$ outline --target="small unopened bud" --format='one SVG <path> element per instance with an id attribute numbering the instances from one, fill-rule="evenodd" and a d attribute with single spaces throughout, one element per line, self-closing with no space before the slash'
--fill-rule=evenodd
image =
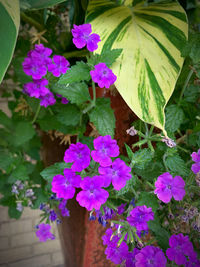
<path id="1" fill-rule="evenodd" d="M 132 127 L 126 130 L 126 133 L 132 136 L 138 135 L 137 134 L 138 132 L 134 127 L 133 125 Z"/>
<path id="2" fill-rule="evenodd" d="M 175 141 L 169 138 L 165 137 L 161 140 L 161 141 L 165 143 L 167 146 L 171 148 L 176 146 L 176 145 Z"/>

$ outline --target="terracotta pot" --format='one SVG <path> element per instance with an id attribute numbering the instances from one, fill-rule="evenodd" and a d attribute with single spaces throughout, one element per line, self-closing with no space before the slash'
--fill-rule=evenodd
<path id="1" fill-rule="evenodd" d="M 96 221 L 89 222 L 88 218 L 89 216 L 85 208 L 80 207 L 75 198 L 69 200 L 67 206 L 70 211 L 70 217 L 62 219 L 62 224 L 58 226 L 65 258 L 65 263 L 67 267 L 113 267 L 116 266 L 106 259 L 104 252 L 105 248 L 102 244 L 102 240 L 101 238 L 105 231 L 105 228 Z M 124 147 L 124 143 L 131 144 L 137 141 L 137 137 L 128 136 L 126 132 L 132 122 L 138 118 L 133 113 L 129 108 L 125 102 L 117 91 L 110 93 L 110 91 L 105 89 L 97 88 L 96 93 L 97 97 L 109 97 L 111 100 L 111 106 L 114 111 L 116 119 L 116 124 L 115 139 L 117 140 L 121 154 L 126 154 Z M 63 160 L 64 153 L 67 147 L 59 144 L 59 140 L 51 140 L 47 134 L 43 134 L 42 138 L 43 146 L 43 159 L 46 166 L 50 165 Z M 90 92 L 92 96 L 91 89 Z"/>

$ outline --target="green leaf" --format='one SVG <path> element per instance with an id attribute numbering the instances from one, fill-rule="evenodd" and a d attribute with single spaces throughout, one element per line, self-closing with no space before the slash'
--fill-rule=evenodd
<path id="1" fill-rule="evenodd" d="M 18 122 L 15 129 L 13 137 L 13 141 L 12 141 L 15 146 L 19 146 L 25 143 L 31 139 L 35 134 L 36 133 L 31 123 L 29 122 L 25 122 L 25 121 L 23 122 Z"/>
<path id="2" fill-rule="evenodd" d="M 13 183 L 18 180 L 24 181 L 29 179 L 28 172 L 28 171 L 25 165 L 20 165 L 18 166 L 17 166 L 8 178 L 8 183 Z"/>
<path id="3" fill-rule="evenodd" d="M 159 207 L 158 201 L 157 197 L 153 194 L 148 192 L 141 192 L 139 196 L 139 198 L 136 204 L 136 206 L 140 206 L 145 205 L 148 207 L 151 207 L 154 212 L 156 212 Z"/>
<path id="4" fill-rule="evenodd" d="M 19 1 L 17 0 L 1 0 L 0 3 L 0 26 L 1 24 L 0 31 L 0 57 L 1 61 L 0 68 L 0 84 L 3 79 L 3 78 L 12 58 L 16 42 L 20 22 L 20 18 Z"/>
<path id="5" fill-rule="evenodd" d="M 54 176 L 58 174 L 63 174 L 63 170 L 66 168 L 70 167 L 71 165 L 71 164 L 63 162 L 58 162 L 60 163 L 55 163 L 55 164 L 48 167 L 43 170 L 40 174 L 48 183 L 48 189 L 51 189 L 51 183 Z"/>
<path id="6" fill-rule="evenodd" d="M 187 87 L 184 93 L 184 97 L 187 102 L 196 103 L 197 100 L 199 96 L 200 92 L 200 86 L 192 85 L 191 85 Z"/>
<path id="7" fill-rule="evenodd" d="M 123 1 L 93 0 L 89 2 L 85 23 L 90 23 L 94 32 L 100 35 L 101 41 L 98 45 L 96 52 L 100 54 L 105 51 L 109 51 L 112 49 L 123 49 L 121 54 L 111 68 L 117 78 L 115 85 L 118 90 L 128 105 L 140 119 L 158 127 L 166 133 L 164 128 L 165 120 L 164 108 L 172 94 L 184 60 L 181 56 L 181 50 L 187 40 L 188 30 L 188 25 L 185 11 L 177 1 L 162 1 L 158 3 L 152 2 L 145 5 L 145 1 L 134 1 L 134 7 L 131 6 L 131 1 Z"/>
<path id="8" fill-rule="evenodd" d="M 7 171 L 9 168 L 10 170 L 10 168 L 12 164 L 15 160 L 13 156 L 11 155 L 9 151 L 5 150 L 1 150 L 0 148 L 0 169 L 4 169 L 2 170 Z"/>
<path id="9" fill-rule="evenodd" d="M 173 172 L 173 175 L 180 175 L 185 176 L 189 175 L 189 171 L 190 172 L 188 168 L 186 167 L 186 163 L 184 161 L 178 154 L 173 154 L 175 155 L 169 156 L 167 157 L 165 161 L 166 166 L 168 167 L 171 172 Z"/>
<path id="10" fill-rule="evenodd" d="M 59 80 L 58 83 L 61 84 L 65 84 L 84 81 L 89 81 L 91 79 L 90 72 L 90 68 L 87 64 L 82 61 L 78 62 L 77 61 L 76 65 L 72 66 L 69 70 L 67 70 L 66 74 L 62 75 Z"/>
<path id="11" fill-rule="evenodd" d="M 184 113 L 182 109 L 176 105 L 171 105 L 166 108 L 166 120 L 165 127 L 167 131 L 167 132 L 172 133 L 179 129 L 180 125 L 184 122 L 184 117 L 185 119 Z"/>
<path id="12" fill-rule="evenodd" d="M 41 119 L 37 120 L 38 124 L 39 123 L 41 130 L 45 131 L 54 130 L 58 130 L 61 126 L 61 122 L 55 117 L 57 116 L 47 114 L 46 116 L 45 116 Z"/>
<path id="13" fill-rule="evenodd" d="M 133 153 L 131 162 L 133 167 L 136 167 L 140 169 L 144 169 L 147 164 L 152 160 L 153 154 L 149 148 L 145 148 L 140 150 L 139 150 L 134 153 Z"/>
<path id="14" fill-rule="evenodd" d="M 154 161 L 156 162 L 152 161 L 147 164 L 144 169 L 140 169 L 135 167 L 134 170 L 134 171 L 137 175 L 142 177 L 142 178 L 146 179 L 151 182 L 152 182 L 160 175 L 166 170 L 161 162 Z"/>
<path id="15" fill-rule="evenodd" d="M 194 64 L 199 62 L 200 60 L 200 33 L 196 33 L 191 35 L 187 44 L 183 47 L 182 52 L 182 56 L 190 56 Z"/>
<path id="16" fill-rule="evenodd" d="M 21 217 L 22 213 L 23 212 L 18 211 L 16 208 L 16 206 L 9 206 L 8 211 L 8 215 L 9 213 L 10 218 L 19 219 Z"/>
<path id="17" fill-rule="evenodd" d="M 133 154 L 133 152 L 131 148 L 126 144 L 125 145 L 125 146 L 127 153 L 129 159 L 132 160 L 134 152 Z"/>
<path id="18" fill-rule="evenodd" d="M 77 125 L 80 121 L 81 112 L 80 111 L 76 105 L 72 104 L 68 104 L 62 107 L 60 106 L 59 110 L 59 114 L 56 115 L 56 117 L 60 123 L 64 124 L 64 125 L 68 126 L 72 125 L 73 126 Z"/>
<path id="19" fill-rule="evenodd" d="M 90 120 L 95 126 L 100 135 L 104 136 L 105 135 L 111 135 L 111 137 L 114 137 L 115 121 L 115 119 L 114 112 L 110 106 L 110 100 L 107 98 L 97 98 L 96 102 L 96 106 L 89 112 L 89 116 Z"/>
<path id="20" fill-rule="evenodd" d="M 112 65 L 120 55 L 122 51 L 122 49 L 114 49 L 107 51 L 103 51 L 100 55 L 98 54 L 93 55 L 90 59 L 89 57 L 88 63 L 93 64 L 91 65 L 95 65 L 101 62 L 106 63 L 107 66 L 109 67 L 113 66 Z"/>
<path id="21" fill-rule="evenodd" d="M 67 1 L 65 0 L 20 0 L 20 5 L 21 9 L 41 9 L 51 7 L 58 4 Z"/>
<path id="22" fill-rule="evenodd" d="M 78 105 L 91 99 L 89 94 L 88 87 L 84 82 L 80 83 L 75 83 L 64 85 L 57 84 L 53 87 L 53 91 L 56 93 L 60 94 L 64 97 L 66 97 L 73 105 L 73 103 Z"/>
<path id="23" fill-rule="evenodd" d="M 116 196 L 121 196 L 127 193 L 128 193 L 128 192 L 133 190 L 136 183 L 136 179 L 133 175 L 132 178 L 126 182 L 125 188 L 124 186 L 121 190 L 117 191 L 115 191 Z"/>
<path id="24" fill-rule="evenodd" d="M 154 219 L 154 221 L 150 221 L 149 220 L 148 225 L 150 229 L 151 230 L 152 230 L 157 240 L 158 244 L 162 249 L 166 250 L 169 246 L 169 240 L 170 234 L 165 229 L 161 227 L 159 220 L 159 219 L 155 218 L 157 219 Z"/>
<path id="25" fill-rule="evenodd" d="M 9 129 L 12 128 L 12 121 L 1 109 L 0 112 L 0 124 L 4 126 Z"/>

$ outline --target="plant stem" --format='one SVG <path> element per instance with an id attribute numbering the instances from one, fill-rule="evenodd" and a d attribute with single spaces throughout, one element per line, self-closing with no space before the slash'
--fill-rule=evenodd
<path id="1" fill-rule="evenodd" d="M 31 123 L 32 123 L 33 125 L 36 120 L 39 114 L 41 107 L 40 103 L 39 103 L 35 114 L 33 119 Z"/>
<path id="2" fill-rule="evenodd" d="M 149 131 L 147 123 L 145 123 L 144 122 L 146 131 L 145 135 L 148 136 L 149 135 Z"/>
<path id="3" fill-rule="evenodd" d="M 92 79 L 92 83 L 93 95 L 93 104 L 95 107 L 96 101 L 96 90 L 94 81 Z"/>
<path id="4" fill-rule="evenodd" d="M 23 12 L 21 12 L 21 18 L 23 21 L 28 23 L 34 26 L 37 30 L 41 31 L 44 30 L 44 27 L 32 18 L 28 16 Z"/>
<path id="5" fill-rule="evenodd" d="M 166 152 L 163 156 L 163 162 L 165 167 L 168 172 L 169 170 L 166 164 L 166 156 L 167 158 Z"/>
<path id="6" fill-rule="evenodd" d="M 182 89 L 181 92 L 180 97 L 178 102 L 178 106 L 179 106 L 183 96 L 185 90 L 188 85 L 188 84 L 193 73 L 193 71 L 191 68 L 190 72 L 189 72 L 184 84 Z"/>

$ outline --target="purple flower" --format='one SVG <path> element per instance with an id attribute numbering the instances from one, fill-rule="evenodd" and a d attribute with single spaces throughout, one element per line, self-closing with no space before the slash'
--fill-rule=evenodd
<path id="1" fill-rule="evenodd" d="M 23 69 L 25 73 L 26 74 L 30 76 L 35 80 L 41 79 L 42 77 L 46 75 L 47 71 L 47 70 L 46 66 L 39 61 L 40 62 L 38 62 L 33 59 L 29 57 L 27 57 L 22 64 L 23 65 Z"/>
<path id="2" fill-rule="evenodd" d="M 19 195 L 19 193 L 18 189 L 16 185 L 13 185 L 12 188 L 11 192 L 17 195 L 18 193 Z"/>
<path id="3" fill-rule="evenodd" d="M 191 169 L 196 175 L 199 171 L 200 173 L 200 148 L 197 153 L 195 152 L 194 152 L 191 154 L 192 160 L 196 163 L 192 165 Z"/>
<path id="4" fill-rule="evenodd" d="M 49 89 L 45 87 L 48 83 L 48 80 L 44 79 L 40 79 L 42 80 L 35 80 L 32 82 L 26 83 L 24 86 L 24 90 L 22 91 L 31 97 L 39 98 L 44 96 L 48 94 L 49 93 L 50 93 Z"/>
<path id="5" fill-rule="evenodd" d="M 60 209 L 61 213 L 62 216 L 65 217 L 67 216 L 68 218 L 70 215 L 69 210 L 66 208 L 67 200 L 63 199 L 60 203 L 58 207 Z"/>
<path id="6" fill-rule="evenodd" d="M 163 252 L 160 248 L 152 246 L 147 246 L 143 248 L 142 248 L 139 253 L 135 256 L 136 261 L 135 266 L 138 267 L 151 267 L 149 266 L 158 267 L 165 267 L 167 263 L 167 260 Z"/>
<path id="7" fill-rule="evenodd" d="M 72 30 L 73 39 L 72 40 L 76 47 L 80 49 L 84 47 L 85 46 L 87 46 L 87 49 L 92 52 L 96 50 L 98 47 L 97 43 L 101 41 L 100 37 L 99 35 L 94 33 L 92 35 L 91 33 L 92 31 L 91 24 L 83 24 L 83 25 L 76 26 L 78 25 L 74 25 L 74 27 Z"/>
<path id="8" fill-rule="evenodd" d="M 95 139 L 94 140 L 94 146 L 95 150 L 91 152 L 91 155 L 94 161 L 99 162 L 99 163 L 102 167 L 106 167 L 111 165 L 112 163 L 112 159 L 109 157 L 117 157 L 119 154 L 119 148 L 115 139 L 114 141 L 109 134 L 105 136 L 100 136 Z"/>
<path id="9" fill-rule="evenodd" d="M 99 210 L 101 206 L 101 205 L 105 203 L 109 195 L 109 193 L 105 190 L 101 188 L 104 184 L 104 181 L 99 176 L 96 176 L 92 177 L 85 177 L 83 181 L 81 181 L 80 186 L 83 190 L 77 194 L 76 200 L 79 202 L 80 206 L 84 207 L 89 211 L 93 209 Z"/>
<path id="10" fill-rule="evenodd" d="M 147 222 L 150 220 L 154 220 L 154 214 L 151 208 L 147 208 L 144 204 L 143 206 L 137 206 L 130 212 L 130 216 L 127 217 L 127 220 L 130 225 L 135 227 L 138 231 L 147 230 L 148 230 L 148 226 Z"/>
<path id="11" fill-rule="evenodd" d="M 170 249 L 169 247 L 166 251 L 166 252 L 167 257 L 172 261 L 176 261 L 174 262 L 178 265 L 181 265 L 186 264 L 187 260 L 186 256 L 194 255 L 193 246 L 191 242 L 190 241 L 188 236 L 185 236 L 181 233 L 177 235 L 172 235 L 169 240 Z"/>
<path id="12" fill-rule="evenodd" d="M 169 203 L 172 197 L 174 197 L 174 199 L 178 201 L 182 200 L 185 195 L 185 188 L 184 190 L 185 183 L 181 176 L 176 176 L 173 178 L 171 174 L 167 172 L 159 176 L 156 182 L 155 181 L 155 186 L 156 188 L 154 192 L 160 200 L 164 202 L 165 203 Z"/>
<path id="13" fill-rule="evenodd" d="M 132 252 L 129 252 L 126 260 L 125 267 L 133 267 L 137 266 L 135 265 L 136 261 L 135 257 L 139 252 L 140 254 L 140 250 L 136 248 L 134 248 Z"/>
<path id="14" fill-rule="evenodd" d="M 39 238 L 40 242 L 45 242 L 49 239 L 53 240 L 54 238 L 55 240 L 55 236 L 50 232 L 51 226 L 49 224 L 45 224 L 43 223 L 39 225 L 38 225 L 37 229 L 38 229 L 40 230 L 36 231 L 36 236 Z"/>
<path id="15" fill-rule="evenodd" d="M 67 70 L 68 70 L 70 65 L 68 61 L 68 60 L 65 59 L 65 57 L 57 55 L 54 55 L 53 58 L 54 63 L 51 62 L 48 66 L 48 71 L 53 73 L 52 74 L 56 77 L 58 77 L 62 74 L 65 74 Z"/>
<path id="16" fill-rule="evenodd" d="M 59 198 L 69 199 L 73 198 L 73 197 L 75 193 L 75 187 L 79 187 L 80 186 L 81 178 L 80 176 L 75 174 L 71 169 L 67 169 L 67 168 L 63 170 L 64 176 L 62 175 L 57 175 L 53 177 L 52 186 L 52 192 L 56 193 L 58 199 Z"/>
<path id="17" fill-rule="evenodd" d="M 117 158 L 112 164 L 111 166 L 107 167 L 99 167 L 99 172 L 103 177 L 105 182 L 104 187 L 108 187 L 112 181 L 113 186 L 115 190 L 119 190 L 123 188 L 126 184 L 126 181 L 130 179 L 131 179 L 131 168 L 126 165 L 121 159 Z"/>
<path id="18" fill-rule="evenodd" d="M 23 206 L 21 202 L 17 202 L 17 205 L 16 210 L 18 210 L 20 212 L 24 211 L 23 210 Z"/>
<path id="19" fill-rule="evenodd" d="M 105 63 L 100 63 L 94 66 L 94 70 L 91 70 L 90 73 L 91 76 L 93 81 L 96 83 L 98 83 L 98 86 L 101 88 L 106 87 L 104 88 L 108 88 L 117 80 L 117 76 L 112 72 L 112 70 L 107 67 Z"/>
<path id="20" fill-rule="evenodd" d="M 198 260 L 197 255 L 196 251 L 195 253 L 194 251 L 189 257 L 189 261 L 187 261 L 187 264 L 186 262 L 185 267 L 199 267 L 200 265 L 200 260 Z"/>
<path id="21" fill-rule="evenodd" d="M 50 63 L 51 63 L 51 59 L 48 57 L 52 54 L 52 50 L 49 48 L 43 46 L 45 45 L 41 44 L 36 44 L 34 50 L 30 51 L 28 55 L 32 57 L 31 58 L 37 62 L 41 62 L 42 65 L 46 64 L 46 65 Z"/>
<path id="22" fill-rule="evenodd" d="M 24 72 L 35 80 L 41 79 L 42 77 L 46 75 L 47 71 L 47 65 L 51 63 L 51 59 L 48 57 L 51 55 L 52 51 L 51 49 L 47 48 L 44 47 L 43 44 L 39 44 L 41 45 L 35 45 L 35 49 L 30 51 L 29 50 L 28 56 L 29 57 L 25 58 L 23 64 L 22 62 Z"/>
<path id="23" fill-rule="evenodd" d="M 49 93 L 44 96 L 42 96 L 38 99 L 42 100 L 40 101 L 40 105 L 46 107 L 50 105 L 54 105 L 56 103 L 56 99 L 55 99 L 53 94 L 49 91 Z"/>
<path id="24" fill-rule="evenodd" d="M 105 251 L 106 256 L 107 254 L 107 259 L 109 259 L 116 264 L 120 264 L 126 260 L 129 254 L 128 249 L 128 245 L 123 241 L 119 247 L 118 246 L 117 244 L 120 239 L 121 238 L 115 235 L 112 238 L 113 232 L 111 228 L 110 228 L 106 230 L 105 234 L 102 238 L 104 246 L 105 245 L 107 245 L 107 247 Z"/>
<path id="25" fill-rule="evenodd" d="M 57 219 L 57 215 L 54 210 L 52 210 L 50 211 L 49 220 L 54 221 Z"/>
<path id="26" fill-rule="evenodd" d="M 127 203 L 123 204 L 123 203 L 118 207 L 117 212 L 119 215 L 120 215 L 124 213 L 126 205 L 127 205 Z"/>
<path id="27" fill-rule="evenodd" d="M 79 142 L 75 144 L 71 144 L 69 148 L 65 151 L 64 160 L 64 161 L 68 163 L 69 161 L 70 163 L 74 162 L 71 168 L 74 171 L 81 172 L 81 171 L 89 166 L 90 162 L 90 150 L 86 144 L 83 144 Z"/>
<path id="28" fill-rule="evenodd" d="M 69 100 L 67 98 L 63 97 L 61 96 L 63 95 L 57 94 L 55 95 L 60 98 L 61 98 L 61 103 L 64 104 L 68 104 L 69 102 Z"/>

